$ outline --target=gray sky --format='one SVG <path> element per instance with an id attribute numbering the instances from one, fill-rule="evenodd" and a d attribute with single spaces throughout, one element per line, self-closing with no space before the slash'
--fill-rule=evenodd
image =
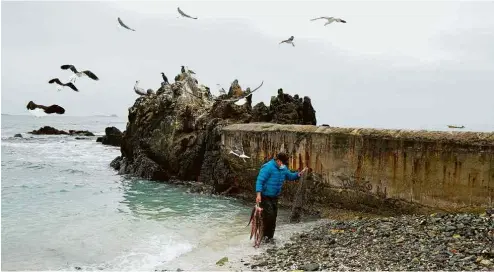
<path id="1" fill-rule="evenodd" d="M 133 90 L 134 81 L 140 80 L 140 87 L 157 89 L 160 85 L 162 70 L 172 82 L 181 65 L 186 65 L 197 73 L 198 80 L 217 94 L 217 82 L 226 88 L 236 77 L 243 88 L 256 86 L 264 79 L 264 86 L 254 94 L 253 101 L 269 104 L 270 97 L 281 87 L 288 93 L 311 96 L 319 123 L 340 126 L 400 128 L 435 128 L 456 124 L 478 129 L 494 125 L 494 2 L 400 1 L 323 1 L 260 1 L 100 2 L 1 2 L 2 68 L 2 113 L 26 114 L 25 106 L 29 100 L 46 105 L 58 104 L 66 108 L 66 115 L 116 114 L 125 117 L 128 109 L 137 97 Z M 60 69 L 61 64 L 73 64 L 79 69 L 90 69 L 101 79 L 95 82 L 87 78 L 79 78 L 76 83 L 79 93 L 66 88 L 59 92 L 46 81 L 54 77 L 66 80 L 72 73 Z M 324 21 L 308 21 L 319 16 L 336 16 L 347 20 L 346 24 L 334 23 L 324 28 Z M 177 6 L 199 20 L 177 18 Z M 137 31 L 133 33 L 119 26 L 117 16 Z M 278 42 L 295 35 L 295 47 Z"/>

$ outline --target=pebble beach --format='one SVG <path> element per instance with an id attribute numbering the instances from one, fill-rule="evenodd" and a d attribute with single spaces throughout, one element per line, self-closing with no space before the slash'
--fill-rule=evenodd
<path id="1" fill-rule="evenodd" d="M 264 253 L 253 257 L 251 261 L 243 263 L 246 270 L 302 270 L 306 271 L 329 270 L 342 270 L 346 271 L 367 270 L 388 270 L 413 271 L 442 270 L 457 271 L 461 270 L 478 271 L 494 271 L 494 214 L 485 213 L 483 214 L 442 214 L 420 215 L 379 218 L 359 218 L 351 220 L 332 220 L 309 231 L 293 235 L 288 243 L 278 246 L 268 246 Z"/>

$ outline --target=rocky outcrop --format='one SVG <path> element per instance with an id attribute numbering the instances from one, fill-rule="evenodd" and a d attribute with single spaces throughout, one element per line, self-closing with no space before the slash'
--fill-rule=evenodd
<path id="1" fill-rule="evenodd" d="M 214 193 L 235 194 L 243 193 L 238 186 L 238 173 L 243 170 L 236 157 L 226 154 L 221 144 L 221 130 L 224 126 L 236 123 L 262 122 L 269 121 L 287 124 L 316 124 L 315 112 L 308 97 L 301 98 L 283 93 L 280 88 L 277 96 L 273 97 L 270 106 L 260 103 L 252 108 L 252 95 L 246 97 L 247 102 L 239 107 L 232 101 L 222 101 L 226 99 L 245 97 L 250 91 L 249 87 L 244 91 L 236 79 L 228 93 L 215 98 L 211 94 L 208 87 L 202 85 L 188 72 L 175 76 L 176 83 L 163 85 L 155 92 L 139 97 L 128 111 L 128 123 L 122 136 L 121 155 L 111 162 L 111 166 L 123 174 L 130 174 L 151 179 L 168 181 L 173 180 L 195 181 L 196 185 L 192 191 L 204 192 L 204 188 Z"/>
<path id="2" fill-rule="evenodd" d="M 92 132 L 85 130 L 69 130 L 68 132 L 63 130 L 59 130 L 50 126 L 44 126 L 37 130 L 34 130 L 27 133 L 38 135 L 60 135 L 81 136 L 95 136 Z"/>
<path id="3" fill-rule="evenodd" d="M 283 93 L 283 90 L 280 88 L 276 97 L 272 97 L 269 109 L 269 117 L 267 121 L 270 122 L 282 124 L 295 124 L 312 125 L 316 125 L 316 120 L 315 111 L 312 106 L 310 98 L 306 96 L 302 99 L 298 95 L 294 95 L 293 97 L 288 94 Z"/>
<path id="4" fill-rule="evenodd" d="M 104 145 L 119 146 L 121 146 L 123 133 L 117 128 L 115 127 L 107 127 L 105 130 L 105 135 L 97 138 L 95 141 L 100 142 Z"/>

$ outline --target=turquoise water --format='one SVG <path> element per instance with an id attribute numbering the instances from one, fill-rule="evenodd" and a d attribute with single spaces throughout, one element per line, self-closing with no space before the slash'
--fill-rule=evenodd
<path id="1" fill-rule="evenodd" d="M 122 130 L 126 127 L 124 119 L 112 117 L 84 117 L 50 116 L 38 118 L 31 116 L 12 116 L 2 115 L 1 168 L 2 198 L 1 202 L 2 222 L 2 270 L 74 270 L 76 266 L 86 270 L 124 270 L 185 269 L 206 270 L 234 269 L 227 267 L 216 267 L 214 262 L 227 255 L 233 264 L 244 256 L 257 253 L 248 237 L 249 229 L 245 227 L 251 207 L 235 199 L 188 194 L 184 188 L 146 180 L 119 176 L 109 166 L 109 162 L 120 153 L 119 148 L 106 146 L 95 142 L 95 138 L 79 140 L 69 136 L 33 136 L 25 132 L 47 125 L 66 130 L 73 129 L 88 130 L 101 135 L 107 126 L 115 126 Z M 313 223 L 286 224 L 287 213 L 281 211 L 277 235 L 280 241 L 286 240 L 292 232 L 306 228 Z M 17 133 L 21 133 L 25 138 L 12 138 Z"/>

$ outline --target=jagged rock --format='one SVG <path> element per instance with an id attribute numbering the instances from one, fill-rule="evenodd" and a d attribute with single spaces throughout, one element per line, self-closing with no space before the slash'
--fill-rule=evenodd
<path id="1" fill-rule="evenodd" d="M 123 133 L 117 128 L 113 126 L 105 128 L 105 135 L 101 137 L 98 137 L 96 141 L 101 143 L 105 145 L 117 146 L 121 146 L 122 138 Z"/>
<path id="2" fill-rule="evenodd" d="M 306 96 L 302 99 L 297 95 L 293 96 L 293 97 L 288 94 L 283 93 L 283 89 L 280 88 L 278 91 L 278 95 L 272 97 L 269 109 L 271 117 L 271 121 L 274 123 L 285 124 L 297 124 L 316 125 L 317 121 L 316 119 L 315 112 L 311 104 L 310 98 Z"/>
<path id="3" fill-rule="evenodd" d="M 230 87 L 228 92 L 228 96 L 233 97 L 239 97 L 244 94 L 243 93 L 241 86 L 239 84 L 237 79 L 235 79 L 232 83 Z"/>
<path id="4" fill-rule="evenodd" d="M 277 122 L 300 124 L 307 122 L 315 123 L 315 114 L 308 98 L 305 105 L 302 99 L 296 99 L 285 93 L 281 99 L 275 99 L 275 105 L 268 108 L 262 102 L 252 109 L 252 95 L 243 106 L 238 106 L 231 102 L 220 100 L 249 93 L 250 89 L 243 93 L 236 79 L 232 85 L 230 95 L 226 94 L 214 99 L 208 87 L 198 83 L 193 74 L 181 73 L 175 77 L 175 83 L 163 85 L 153 94 L 137 98 L 134 104 L 128 111 L 128 123 L 122 136 L 121 155 L 113 160 L 110 165 L 121 174 L 130 174 L 157 180 L 184 180 L 198 182 L 190 191 L 196 193 L 222 193 L 229 194 L 242 193 L 242 183 L 251 178 L 239 176 L 246 166 L 238 158 L 223 153 L 221 147 L 221 129 L 228 124 L 271 120 L 274 115 Z M 284 120 L 285 116 L 294 116 Z"/>
<path id="5" fill-rule="evenodd" d="M 255 122 L 270 122 L 272 117 L 269 109 L 263 102 L 261 102 L 254 106 L 253 110 L 252 117 Z"/>
<path id="6" fill-rule="evenodd" d="M 14 137 L 23 138 L 22 134 L 18 133 L 14 135 Z"/>
<path id="7" fill-rule="evenodd" d="M 59 130 L 49 126 L 44 126 L 37 130 L 34 130 L 27 133 L 38 135 L 61 135 L 82 136 L 95 136 L 93 133 L 86 130 L 71 130 L 67 131 Z"/>
<path id="8" fill-rule="evenodd" d="M 78 130 L 69 130 L 68 134 L 70 135 L 87 136 L 95 136 L 92 132 L 85 130 L 80 131 Z"/>

